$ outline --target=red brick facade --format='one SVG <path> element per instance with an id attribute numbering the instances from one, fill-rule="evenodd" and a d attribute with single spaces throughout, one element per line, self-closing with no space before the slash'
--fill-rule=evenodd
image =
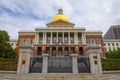
<path id="1" fill-rule="evenodd" d="M 102 52 L 101 56 L 104 57 L 105 57 L 105 53 L 104 46 L 103 42 L 102 35 L 97 35 L 93 34 L 95 35 L 86 35 L 86 40 L 87 38 L 88 44 L 86 45 L 81 45 L 83 44 L 79 45 L 73 45 L 75 44 L 71 45 L 64 45 L 64 44 L 61 46 L 62 50 L 62 56 L 65 56 L 65 52 L 64 54 L 65 48 L 68 48 L 68 54 L 66 55 L 70 55 L 71 53 L 71 48 L 74 48 L 75 49 L 75 53 L 79 55 L 86 55 L 87 54 L 86 51 L 86 46 L 90 44 L 90 40 L 93 39 L 95 40 L 95 45 L 96 43 L 97 45 L 96 41 L 97 42 L 96 40 L 100 40 L 101 48 Z M 34 55 L 41 55 L 39 53 L 41 52 L 43 54 L 46 53 L 46 48 L 49 47 L 50 49 L 50 53 L 49 53 L 51 57 L 53 55 L 53 51 L 52 53 L 54 47 L 56 51 L 56 56 L 58 56 L 59 47 L 56 43 L 56 45 L 47 45 L 49 44 L 44 45 L 40 45 L 36 44 L 38 45 L 34 45 L 34 52 L 33 50 Z M 22 39 L 23 37 L 24 41 L 25 42 L 27 38 L 30 38 L 30 44 L 32 44 L 32 40 L 35 39 L 35 35 L 19 35 L 18 38 L 17 46 L 16 51 L 18 57 L 19 53 L 20 39 Z M 40 52 L 39 48 L 41 48 L 41 50 Z"/>
<path id="2" fill-rule="evenodd" d="M 24 39 L 24 43 L 28 37 L 29 39 L 30 37 L 30 44 L 32 44 L 32 41 L 35 37 L 35 35 L 18 35 L 18 40 L 16 46 L 17 46 L 16 49 L 16 54 L 18 57 L 19 53 L 20 40 L 21 39 L 23 38 Z"/>
<path id="3" fill-rule="evenodd" d="M 86 39 L 88 40 L 88 44 L 90 44 L 90 40 L 93 39 L 95 40 L 95 44 L 97 44 L 97 40 L 100 40 L 101 48 L 102 52 L 101 56 L 104 57 L 105 57 L 104 42 L 103 41 L 102 35 L 86 35 Z"/>

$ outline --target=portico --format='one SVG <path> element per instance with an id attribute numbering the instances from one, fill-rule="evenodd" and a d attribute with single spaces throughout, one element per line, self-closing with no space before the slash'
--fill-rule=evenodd
<path id="1" fill-rule="evenodd" d="M 85 44 L 85 38 L 84 40 L 85 36 L 84 32 L 79 32 L 82 30 L 78 31 L 72 31 L 72 28 L 71 31 L 67 31 L 66 29 L 66 31 L 54 30 L 53 31 L 45 28 L 47 30 L 44 32 L 40 30 L 39 32 L 36 32 L 36 36 L 35 41 L 36 39 L 36 44 L 41 44 L 39 45 L 44 44 L 48 44 L 53 45 L 59 43 L 57 42 L 62 42 L 64 44 L 70 44 L 68 45 L 73 44 Z"/>
<path id="2" fill-rule="evenodd" d="M 68 56 L 73 53 L 76 54 L 76 53 L 79 54 L 85 54 L 85 50 L 84 52 L 83 49 L 86 45 L 84 39 L 83 40 L 84 34 L 82 33 L 85 33 L 80 30 L 82 29 L 74 29 L 74 32 L 71 28 L 71 30 L 67 29 L 69 30 L 53 30 L 45 28 L 46 30 L 43 32 L 38 30 L 40 29 L 36 29 L 40 32 L 36 32 L 36 36 L 38 37 L 35 38 L 37 49 L 38 50 L 36 54 L 41 55 L 43 55 L 38 53 L 43 53 L 50 54 L 50 56 L 65 56 L 69 55 Z M 84 32 L 84 27 L 83 30 Z"/>

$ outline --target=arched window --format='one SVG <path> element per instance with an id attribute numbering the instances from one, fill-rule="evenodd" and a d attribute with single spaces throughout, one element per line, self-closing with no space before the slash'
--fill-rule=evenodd
<path id="1" fill-rule="evenodd" d="M 21 38 L 20 41 L 20 46 L 23 46 L 24 44 L 24 38 Z"/>
<path id="2" fill-rule="evenodd" d="M 26 44 L 27 46 L 30 45 L 30 38 L 27 38 L 26 40 Z"/>
<path id="3" fill-rule="evenodd" d="M 96 39 L 96 44 L 99 44 L 97 45 L 101 44 L 100 39 Z"/>

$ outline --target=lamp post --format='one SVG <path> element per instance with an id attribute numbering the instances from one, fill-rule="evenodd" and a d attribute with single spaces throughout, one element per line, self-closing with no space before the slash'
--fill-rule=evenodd
<path id="1" fill-rule="evenodd" d="M 60 46 L 60 48 L 63 44 L 62 40 L 60 39 L 58 42 L 58 46 Z"/>
<path id="2" fill-rule="evenodd" d="M 62 51 L 62 47 L 63 43 L 61 39 L 59 40 L 58 41 L 58 47 L 60 47 L 61 51 L 60 52 L 60 53 L 62 56 L 61 52 L 62 54 L 61 50 Z"/>
<path id="3" fill-rule="evenodd" d="M 5 55 L 3 53 L 2 57 L 3 55 L 3 59 Z"/>

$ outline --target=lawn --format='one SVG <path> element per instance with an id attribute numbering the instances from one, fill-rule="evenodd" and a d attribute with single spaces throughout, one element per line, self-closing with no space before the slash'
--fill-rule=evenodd
<path id="1" fill-rule="evenodd" d="M 0 70 L 11 71 L 16 71 L 17 69 L 17 65 L 18 61 L 14 59 L 0 59 Z"/>
<path id="2" fill-rule="evenodd" d="M 102 69 L 105 71 L 120 70 L 120 59 L 103 59 L 102 62 Z M 0 70 L 11 71 L 16 71 L 17 70 L 17 66 L 18 60 L 14 59 L 0 59 Z"/>

